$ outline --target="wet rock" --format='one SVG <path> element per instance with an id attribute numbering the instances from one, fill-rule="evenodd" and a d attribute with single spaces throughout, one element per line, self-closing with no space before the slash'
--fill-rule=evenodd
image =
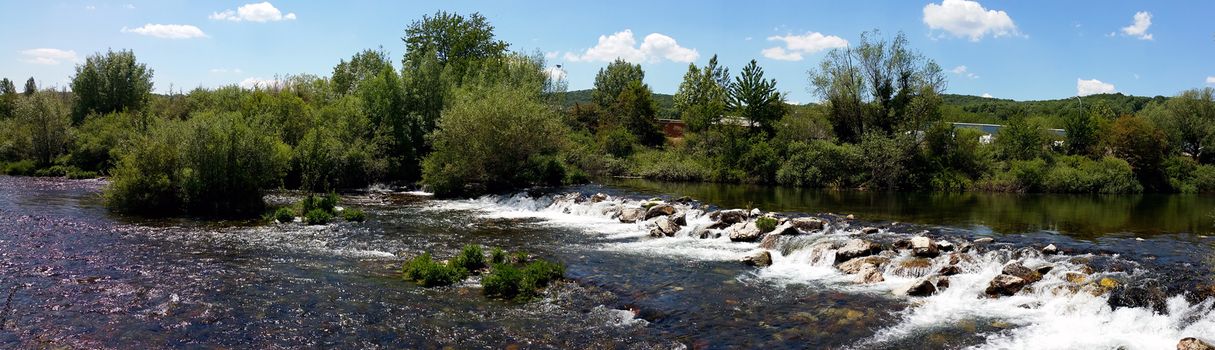
<path id="1" fill-rule="evenodd" d="M 997 295 L 1012 296 L 1018 292 L 1029 283 L 1025 280 L 1015 276 L 1004 274 L 1002 274 L 995 277 L 989 284 L 985 291 L 986 295 L 997 296 Z"/>
<path id="2" fill-rule="evenodd" d="M 770 230 L 769 235 L 794 235 L 800 233 L 795 229 L 794 225 L 789 222 L 785 222 L 777 226 L 771 231 Z"/>
<path id="3" fill-rule="evenodd" d="M 716 212 L 710 216 L 710 218 L 726 225 L 731 225 L 745 221 L 747 218 L 746 212 L 741 209 L 732 209 L 730 210 L 724 210 Z"/>
<path id="4" fill-rule="evenodd" d="M 706 239 L 712 237 L 713 232 L 709 227 L 703 226 L 696 226 L 692 231 L 691 235 L 698 238 L 702 239 Z"/>
<path id="5" fill-rule="evenodd" d="M 876 227 L 865 227 L 860 230 L 860 233 L 866 235 L 879 233 L 880 231 L 881 230 Z"/>
<path id="6" fill-rule="evenodd" d="M 1045 255 L 1053 255 L 1058 253 L 1058 249 L 1054 244 L 1050 244 L 1043 248 L 1042 248 L 1041 252 Z"/>
<path id="7" fill-rule="evenodd" d="M 914 281 L 909 285 L 902 287 L 902 289 L 895 291 L 896 294 L 901 295 L 913 296 L 918 297 L 929 296 L 935 293 L 937 290 L 934 284 L 927 278 L 921 278 Z"/>
<path id="8" fill-rule="evenodd" d="M 958 266 L 954 265 L 948 265 L 950 266 L 945 266 L 938 270 L 938 274 L 942 276 L 951 276 L 956 275 L 962 272 Z"/>
<path id="9" fill-rule="evenodd" d="M 1037 272 L 1042 275 L 1044 275 L 1048 273 L 1053 270 L 1054 266 L 1055 265 L 1049 264 L 1044 264 L 1033 269 Z"/>
<path id="10" fill-rule="evenodd" d="M 673 202 L 683 204 L 688 204 L 693 202 L 692 198 L 688 196 L 683 196 L 673 200 Z"/>
<path id="11" fill-rule="evenodd" d="M 845 219 L 850 220 L 855 220 L 855 215 L 853 214 L 849 214 L 845 216 Z"/>
<path id="12" fill-rule="evenodd" d="M 625 208 L 621 210 L 618 220 L 623 223 L 634 223 L 638 221 L 643 219 L 646 211 L 641 208 Z"/>
<path id="13" fill-rule="evenodd" d="M 670 216 L 671 220 L 677 225 L 682 226 L 686 226 L 687 224 L 686 216 L 686 212 L 679 212 L 675 214 Z"/>
<path id="14" fill-rule="evenodd" d="M 949 259 L 949 265 L 957 265 L 963 263 L 973 263 L 974 259 L 972 255 L 955 252 L 955 253 L 950 254 Z"/>
<path id="15" fill-rule="evenodd" d="M 948 241 L 941 240 L 943 241 L 937 241 L 936 244 L 939 250 L 942 251 L 949 252 L 955 250 L 955 248 L 954 244 Z"/>
<path id="16" fill-rule="evenodd" d="M 852 259 L 837 265 L 836 267 L 842 272 L 848 274 L 852 274 L 859 273 L 865 265 L 872 265 L 879 268 L 883 265 L 890 262 L 889 258 L 881 256 L 867 256 L 864 257 Z"/>
<path id="17" fill-rule="evenodd" d="M 939 277 L 936 282 L 935 286 L 936 286 L 937 291 L 940 291 L 946 289 L 950 286 L 950 279 L 947 277 Z"/>
<path id="18" fill-rule="evenodd" d="M 1148 281 L 1143 283 L 1135 285 L 1124 285 L 1113 289 L 1108 300 L 1108 304 L 1114 308 L 1126 307 L 1133 308 L 1145 308 L 1154 310 L 1155 312 L 1163 314 L 1167 312 L 1167 295 L 1161 286 L 1154 281 Z"/>
<path id="19" fill-rule="evenodd" d="M 656 225 L 649 234 L 654 237 L 672 237 L 679 231 L 679 227 L 674 221 L 667 217 L 661 217 L 655 221 Z"/>
<path id="20" fill-rule="evenodd" d="M 1200 339 L 1192 337 L 1188 337 L 1180 340 L 1177 346 L 1177 350 L 1215 350 L 1215 346 Z"/>
<path id="21" fill-rule="evenodd" d="M 738 224 L 731 227 L 728 234 L 731 241 L 740 242 L 753 242 L 758 240 L 763 234 L 759 228 L 753 223 Z"/>
<path id="22" fill-rule="evenodd" d="M 581 203 L 585 201 L 586 199 L 582 193 L 572 192 L 574 193 L 568 193 L 560 196 L 555 200 L 558 202 Z"/>
<path id="23" fill-rule="evenodd" d="M 884 278 L 878 267 L 872 264 L 863 264 L 860 268 L 855 279 L 856 283 L 867 284 L 883 282 Z"/>
<path id="24" fill-rule="evenodd" d="M 836 248 L 835 243 L 830 241 L 819 241 L 806 248 L 810 253 L 810 264 L 818 264 L 830 256 L 833 260 L 835 258 L 829 254 L 832 250 Z"/>
<path id="25" fill-rule="evenodd" d="M 910 258 L 900 260 L 895 263 L 894 267 L 890 272 L 896 275 L 907 277 L 920 277 L 928 274 L 932 265 L 931 260 L 926 258 Z"/>
<path id="26" fill-rule="evenodd" d="M 835 263 L 838 264 L 854 258 L 876 254 L 882 250 L 879 244 L 860 239 L 851 239 L 836 251 Z"/>
<path id="27" fill-rule="evenodd" d="M 646 212 L 644 218 L 646 220 L 661 216 L 669 216 L 675 214 L 676 210 L 672 205 L 666 204 L 657 204 L 650 207 Z"/>
<path id="28" fill-rule="evenodd" d="M 1087 282 L 1087 275 L 1077 272 L 1068 272 L 1063 275 L 1064 280 L 1068 281 L 1070 283 L 1077 284 L 1081 284 Z"/>
<path id="29" fill-rule="evenodd" d="M 762 213 L 762 211 L 761 210 L 757 208 L 753 208 L 749 213 L 751 217 L 757 217 L 761 215 Z"/>
<path id="30" fill-rule="evenodd" d="M 602 202 L 608 200 L 608 195 L 601 193 L 596 193 L 590 197 L 590 202 L 593 203 L 597 203 Z"/>
<path id="31" fill-rule="evenodd" d="M 976 245 L 988 244 L 994 242 L 994 239 L 990 237 L 984 237 L 973 240 L 973 243 Z"/>
<path id="32" fill-rule="evenodd" d="M 751 266 L 764 267 L 772 265 L 771 253 L 766 250 L 761 250 L 743 257 L 741 260 L 743 263 Z"/>
<path id="33" fill-rule="evenodd" d="M 765 249 L 776 249 L 781 237 L 782 236 L 770 234 L 763 237 L 759 245 L 760 248 Z"/>
<path id="34" fill-rule="evenodd" d="M 788 223 L 801 232 L 811 232 L 821 230 L 825 227 L 825 223 L 822 219 L 810 217 L 804 217 L 800 218 L 792 218 Z"/>
<path id="35" fill-rule="evenodd" d="M 1026 267 L 1020 262 L 1014 262 L 1004 266 L 1002 270 L 1003 274 L 1017 277 L 1023 280 L 1029 285 L 1042 279 L 1042 274 Z"/>
<path id="36" fill-rule="evenodd" d="M 914 255 L 918 257 L 931 258 L 935 257 L 939 255 L 939 250 L 936 244 L 929 238 L 922 236 L 912 237 L 910 241 L 910 247 L 912 250 Z"/>

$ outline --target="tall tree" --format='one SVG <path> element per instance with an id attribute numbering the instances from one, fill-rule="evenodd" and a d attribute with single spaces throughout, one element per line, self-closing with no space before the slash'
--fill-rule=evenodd
<path id="1" fill-rule="evenodd" d="M 24 88 L 23 94 L 26 96 L 31 96 L 37 92 L 37 85 L 35 79 L 31 76 L 26 82 Z"/>
<path id="2" fill-rule="evenodd" d="M 1063 115 L 1063 126 L 1066 138 L 1065 142 L 1067 153 L 1074 155 L 1092 155 L 1095 151 L 1097 144 L 1098 130 L 1100 117 L 1096 113 L 1090 112 L 1072 112 Z"/>
<path id="3" fill-rule="evenodd" d="M 1144 114 L 1153 115 L 1152 121 L 1163 129 L 1181 151 L 1187 154 L 1197 161 L 1205 161 L 1206 150 L 1215 145 L 1215 89 L 1209 88 L 1187 90 L 1165 102 L 1162 111 L 1148 111 Z"/>
<path id="4" fill-rule="evenodd" d="M 388 53 L 382 49 L 376 50 L 368 49 L 354 55 L 349 61 L 341 60 L 338 65 L 334 67 L 332 77 L 332 87 L 334 91 L 340 94 L 345 94 L 350 93 L 357 89 L 361 83 L 378 74 L 386 68 L 391 68 Z"/>
<path id="5" fill-rule="evenodd" d="M 601 68 L 596 75 L 594 82 L 594 89 L 592 93 L 592 101 L 597 104 L 603 109 L 612 109 L 616 104 L 616 99 L 634 82 L 643 82 L 645 76 L 644 72 L 639 64 L 632 64 L 619 58 L 612 62 L 605 68 Z"/>
<path id="6" fill-rule="evenodd" d="M 7 78 L 0 79 L 0 119 L 3 119 L 12 117 L 17 101 L 17 92 L 14 83 Z"/>
<path id="7" fill-rule="evenodd" d="M 84 63 L 76 66 L 76 73 L 71 82 L 73 97 L 72 119 L 74 124 L 79 124 L 87 115 L 128 111 L 133 112 L 142 110 L 149 101 L 153 85 L 152 81 L 153 71 L 137 61 L 133 51 L 125 50 L 116 52 L 108 51 L 104 54 L 99 53 L 89 56 Z"/>
<path id="8" fill-rule="evenodd" d="M 810 71 L 810 80 L 815 92 L 830 106 L 830 115 L 837 137 L 846 142 L 858 142 L 864 133 L 877 132 L 891 135 L 898 131 L 913 130 L 923 130 L 939 116 L 940 93 L 945 89 L 946 82 L 940 66 L 933 61 L 910 49 L 905 35 L 901 32 L 890 42 L 883 39 L 878 31 L 862 33 L 860 44 L 854 47 L 835 49 L 830 52 L 817 70 Z"/>
<path id="9" fill-rule="evenodd" d="M 17 114 L 18 122 L 25 130 L 29 137 L 31 148 L 28 155 L 40 165 L 45 166 L 50 164 L 53 159 L 67 150 L 69 134 L 70 120 L 66 109 L 58 98 L 51 94 L 38 94 L 19 104 Z"/>
<path id="10" fill-rule="evenodd" d="M 615 104 L 609 117 L 612 121 L 608 125 L 622 127 L 631 132 L 643 144 L 649 146 L 657 146 L 662 144 L 663 136 L 658 126 L 656 117 L 657 113 L 651 90 L 647 85 L 638 80 L 630 82 L 615 100 Z"/>
<path id="11" fill-rule="evenodd" d="M 719 119 L 725 111 L 727 94 L 726 90 L 729 85 L 729 76 L 727 68 L 717 66 L 717 55 L 714 55 L 705 67 L 701 68 L 691 63 L 682 83 L 674 96 L 675 107 L 682 120 L 687 124 L 690 130 L 696 131 L 705 130 Z"/>
<path id="12" fill-rule="evenodd" d="M 763 69 L 758 66 L 756 60 L 751 60 L 741 73 L 729 86 L 728 93 L 727 107 L 732 115 L 746 119 L 755 130 L 761 130 L 771 135 L 776 121 L 780 119 L 786 112 L 786 107 L 783 94 L 777 91 L 775 79 L 764 80 Z"/>

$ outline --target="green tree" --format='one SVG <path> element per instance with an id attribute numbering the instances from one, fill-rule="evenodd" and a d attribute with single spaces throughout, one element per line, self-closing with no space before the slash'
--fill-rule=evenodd
<path id="1" fill-rule="evenodd" d="M 37 85 L 35 79 L 31 76 L 26 82 L 24 88 L 23 94 L 28 97 L 32 95 L 37 92 Z"/>
<path id="2" fill-rule="evenodd" d="M 65 107 L 57 97 L 51 94 L 38 94 L 18 104 L 16 113 L 18 122 L 29 138 L 31 148 L 26 155 L 42 166 L 50 165 L 53 159 L 66 151 L 69 144 L 70 118 Z"/>
<path id="3" fill-rule="evenodd" d="M 11 118 L 16 107 L 18 95 L 14 84 L 11 80 L 4 78 L 0 80 L 0 119 Z"/>
<path id="4" fill-rule="evenodd" d="M 1204 162 L 1205 150 L 1215 145 L 1215 89 L 1209 88 L 1187 90 L 1165 102 L 1161 111 L 1145 111 L 1154 124 L 1162 128 L 1179 150 L 1187 154 L 1197 161 Z"/>
<path id="5" fill-rule="evenodd" d="M 137 61 L 133 51 L 125 50 L 116 52 L 108 50 L 104 55 L 99 53 L 89 56 L 84 63 L 76 66 L 76 72 L 71 83 L 73 95 L 72 122 L 77 125 L 83 121 L 85 117 L 91 114 L 102 114 L 116 112 L 140 112 L 149 100 L 153 86 L 152 79 L 153 71 Z"/>
<path id="6" fill-rule="evenodd" d="M 663 143 L 663 135 L 660 130 L 657 121 L 657 114 L 652 92 L 647 85 L 638 80 L 631 81 L 615 100 L 615 104 L 611 110 L 612 115 L 608 117 L 611 121 L 606 123 L 612 126 L 622 127 L 634 134 L 641 143 L 648 146 L 657 146 Z"/>
<path id="7" fill-rule="evenodd" d="M 699 68 L 694 64 L 690 64 L 682 82 L 673 98 L 677 112 L 691 131 L 704 131 L 719 120 L 725 110 L 727 94 L 726 90 L 729 85 L 729 77 L 728 70 L 723 67 L 718 67 L 717 57 L 715 54 L 704 68 Z"/>
<path id="8" fill-rule="evenodd" d="M 845 142 L 858 142 L 863 134 L 878 132 L 888 135 L 903 131 L 922 130 L 939 118 L 940 93 L 945 90 L 945 78 L 939 65 L 910 48 L 905 35 L 901 32 L 890 43 L 880 37 L 878 30 L 862 34 L 859 45 L 847 48 L 833 49 L 822 62 L 819 68 L 810 72 L 810 80 L 815 92 L 828 104 L 835 135 Z"/>
<path id="9" fill-rule="evenodd" d="M 1063 115 L 1063 128 L 1066 134 L 1065 145 L 1068 154 L 1075 155 L 1093 155 L 1098 142 L 1100 123 L 1100 117 L 1093 113 L 1074 112 Z"/>
<path id="10" fill-rule="evenodd" d="M 995 136 L 995 145 L 1005 160 L 1030 160 L 1044 156 L 1050 139 L 1040 121 L 1036 119 L 1019 116 L 1010 119 L 1007 125 L 1001 128 Z"/>
<path id="11" fill-rule="evenodd" d="M 763 69 L 757 66 L 757 60 L 751 60 L 749 64 L 743 68 L 742 73 L 729 86 L 727 104 L 727 108 L 733 116 L 746 119 L 754 129 L 763 131 L 770 135 L 774 133 L 775 122 L 787 112 L 783 94 L 776 90 L 776 79 L 765 80 L 763 76 Z"/>
<path id="12" fill-rule="evenodd" d="M 1115 121 L 1105 139 L 1113 154 L 1117 157 L 1126 160 L 1139 180 L 1146 188 L 1159 190 L 1168 184 L 1161 171 L 1168 145 L 1165 134 L 1143 118 L 1134 116 L 1122 116 Z"/>
<path id="13" fill-rule="evenodd" d="M 349 61 L 341 60 L 338 65 L 334 67 L 331 79 L 333 91 L 340 94 L 346 94 L 354 92 L 365 81 L 380 74 L 384 69 L 392 69 L 388 54 L 382 48 L 378 50 L 365 50 L 353 56 Z"/>
<path id="14" fill-rule="evenodd" d="M 592 101 L 598 105 L 602 109 L 608 110 L 613 108 L 617 105 L 616 100 L 634 82 L 643 82 L 645 76 L 644 72 L 639 64 L 632 64 L 619 58 L 612 62 L 605 68 L 601 68 L 596 75 L 593 86 Z"/>

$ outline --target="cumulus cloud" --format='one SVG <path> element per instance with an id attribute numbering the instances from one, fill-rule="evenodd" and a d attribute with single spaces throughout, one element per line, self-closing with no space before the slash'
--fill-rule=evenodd
<path id="1" fill-rule="evenodd" d="M 799 61 L 803 59 L 803 55 L 817 53 L 829 49 L 847 47 L 848 41 L 837 36 L 831 35 L 826 35 L 816 32 L 808 32 L 802 35 L 771 36 L 766 39 L 769 41 L 780 41 L 784 42 L 784 46 L 779 46 L 763 49 L 760 53 L 765 57 L 776 60 Z"/>
<path id="2" fill-rule="evenodd" d="M 269 2 L 263 2 L 259 3 L 252 3 L 243 5 L 234 10 L 229 9 L 221 12 L 215 12 L 208 17 L 213 20 L 222 20 L 238 22 L 242 21 L 257 22 L 268 22 L 288 20 L 295 20 L 297 16 L 293 13 L 284 14 Z"/>
<path id="3" fill-rule="evenodd" d="M 1152 23 L 1151 19 L 1152 17 L 1151 13 L 1144 11 L 1140 11 L 1135 14 L 1133 18 L 1133 22 L 1131 25 L 1121 28 L 1122 33 L 1129 36 L 1135 37 L 1142 40 L 1153 40 L 1153 35 L 1147 32 Z"/>
<path id="4" fill-rule="evenodd" d="M 1099 80 L 1095 79 L 1086 80 L 1082 79 L 1077 79 L 1077 92 L 1078 96 L 1086 96 L 1096 94 L 1116 93 L 1115 85 L 1103 82 Z"/>
<path id="5" fill-rule="evenodd" d="M 148 23 L 141 27 L 131 29 L 123 27 L 120 32 L 128 33 L 132 33 L 160 38 L 171 39 L 185 39 L 206 37 L 206 35 L 202 30 L 195 26 L 191 25 L 165 24 L 152 24 Z"/>
<path id="6" fill-rule="evenodd" d="M 648 62 L 655 63 L 667 60 L 678 62 L 691 62 L 699 57 L 698 51 L 680 46 L 674 38 L 658 33 L 651 33 L 644 38 L 639 47 L 631 30 L 626 30 L 608 35 L 601 35 L 596 46 L 587 49 L 581 54 L 566 51 L 564 59 L 575 62 L 585 62 L 598 61 L 609 62 L 618 58 L 635 63 Z"/>
<path id="7" fill-rule="evenodd" d="M 21 55 L 24 57 L 23 61 L 36 64 L 52 65 L 56 65 L 62 62 L 74 62 L 78 60 L 77 53 L 73 50 L 65 50 L 50 48 L 36 48 L 20 51 Z"/>
<path id="8" fill-rule="evenodd" d="M 1206 81 L 1207 84 L 1215 84 L 1215 76 L 1208 76 L 1205 81 Z"/>
<path id="9" fill-rule="evenodd" d="M 258 77 L 251 77 L 245 79 L 238 83 L 239 86 L 246 89 L 271 89 L 280 88 L 284 82 L 276 79 L 265 79 Z"/>
<path id="10" fill-rule="evenodd" d="M 978 41 L 988 35 L 995 37 L 1019 35 L 1016 25 L 1008 14 L 1003 11 L 985 9 L 979 2 L 966 0 L 943 0 L 940 4 L 930 3 L 923 8 L 923 22 L 934 30 L 942 30 L 956 37 L 967 37 L 972 41 Z"/>
<path id="11" fill-rule="evenodd" d="M 981 96 L 981 97 L 988 98 L 995 98 L 989 93 L 983 93 Z"/>
<path id="12" fill-rule="evenodd" d="M 963 76 L 967 77 L 971 79 L 978 79 L 979 76 L 969 71 L 967 66 L 963 65 L 959 65 L 951 69 L 950 72 L 954 73 L 954 74 Z"/>

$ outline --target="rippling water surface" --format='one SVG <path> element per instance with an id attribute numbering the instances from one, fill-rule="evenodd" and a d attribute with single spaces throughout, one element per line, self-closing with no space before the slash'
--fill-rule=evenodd
<path id="1" fill-rule="evenodd" d="M 373 191 L 344 195 L 344 205 L 366 210 L 369 221 L 321 226 L 127 218 L 106 212 L 99 197 L 103 182 L 0 177 L 0 348 L 58 347 L 111 348 L 221 347 L 258 348 L 336 347 L 341 348 L 742 348 L 1112 348 L 1145 349 L 1172 348 L 1181 337 L 1214 334 L 1211 245 L 1201 229 L 1141 231 L 1109 229 L 1113 235 L 1065 235 L 1056 230 L 1000 230 L 961 222 L 901 219 L 895 215 L 849 220 L 820 213 L 841 210 L 771 209 L 814 214 L 831 222 L 829 230 L 770 241 L 774 264 L 765 268 L 744 267 L 737 259 L 761 248 L 760 244 L 694 236 L 694 227 L 708 222 L 709 206 L 687 207 L 689 225 L 673 237 L 651 238 L 648 223 L 623 224 L 604 213 L 616 206 L 634 206 L 647 197 L 691 195 L 710 204 L 746 205 L 691 191 L 625 186 L 591 186 L 469 200 L 434 200 L 420 193 Z M 403 281 L 397 275 L 401 262 L 425 250 L 449 258 L 467 242 L 526 251 L 566 264 L 568 281 L 548 289 L 542 300 L 521 304 L 485 299 L 475 278 L 453 287 L 424 289 Z M 950 262 L 945 254 L 918 271 L 887 266 L 884 283 L 858 284 L 820 258 L 834 254 L 831 245 L 857 236 L 864 225 L 884 228 L 865 238 L 887 245 L 925 230 L 936 240 L 963 243 L 986 236 L 996 240 L 963 254 L 962 273 L 951 277 L 950 287 L 930 297 L 906 297 L 891 292 Z M 1009 261 L 1054 267 L 1032 288 L 1011 297 L 987 298 L 981 292 Z M 560 192 L 611 193 L 613 200 L 597 203 L 558 200 Z M 1091 289 L 1104 277 L 1118 282 L 1118 287 L 1097 293 Z M 1065 253 L 1045 256 L 1036 250 L 1053 242 Z M 913 260 L 904 251 L 885 252 L 895 263 Z M 291 201 L 291 193 L 271 196 L 275 202 Z M 1067 280 L 1068 272 L 1084 274 L 1084 281 Z"/>

